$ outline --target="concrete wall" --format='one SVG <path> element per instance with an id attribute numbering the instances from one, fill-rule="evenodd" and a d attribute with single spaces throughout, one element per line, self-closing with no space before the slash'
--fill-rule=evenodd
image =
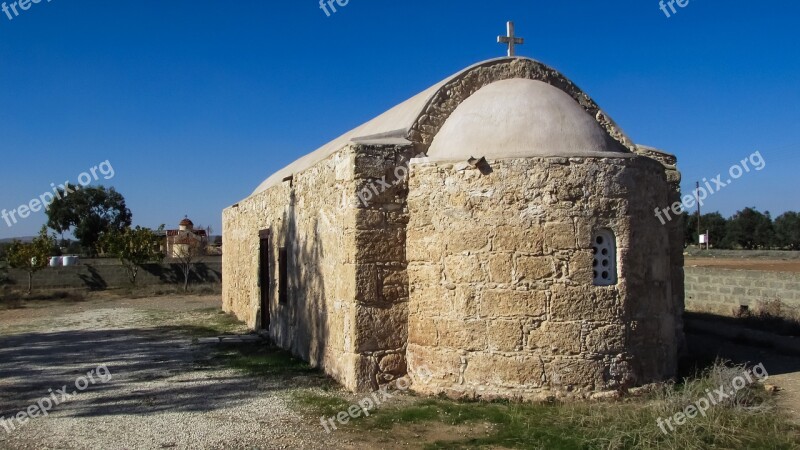
<path id="1" fill-rule="evenodd" d="M 704 267 L 686 267 L 686 308 L 691 311 L 708 312 L 724 315 L 731 315 L 739 309 L 742 304 L 754 309 L 758 301 L 778 299 L 787 304 L 794 307 L 800 307 L 800 274 L 746 270 L 738 270 Z"/>
<path id="2" fill-rule="evenodd" d="M 682 310 L 682 295 L 673 293 L 674 267 L 670 258 L 683 245 L 682 237 L 673 243 L 670 228 L 660 224 L 652 212 L 657 205 L 669 204 L 673 189 L 662 164 L 643 156 L 611 158 L 537 158 L 490 161 L 491 173 L 460 164 L 422 162 L 413 164 L 409 184 L 408 269 L 410 286 L 408 364 L 412 377 L 425 366 L 434 376 L 428 383 L 415 383 L 412 388 L 424 394 L 444 394 L 457 397 L 518 397 L 534 399 L 550 396 L 589 396 L 596 392 L 667 379 L 675 374 L 679 344 L 676 335 Z M 613 286 L 593 286 L 592 234 L 596 229 L 611 228 L 617 237 L 619 282 Z"/>
<path id="3" fill-rule="evenodd" d="M 49 289 L 76 288 L 103 289 L 125 287 L 130 286 L 128 275 L 124 268 L 117 262 L 113 260 L 104 260 L 100 262 L 82 262 L 79 266 L 52 268 L 46 268 L 34 274 L 33 285 L 35 289 Z M 183 284 L 183 272 L 177 264 L 148 264 L 140 268 L 137 278 L 137 286 Z M 221 261 L 212 259 L 195 264 L 190 280 L 191 283 L 222 283 L 222 266 Z M 27 287 L 28 279 L 28 273 L 20 270 L 9 270 L 9 278 L 12 284 L 21 287 Z"/>

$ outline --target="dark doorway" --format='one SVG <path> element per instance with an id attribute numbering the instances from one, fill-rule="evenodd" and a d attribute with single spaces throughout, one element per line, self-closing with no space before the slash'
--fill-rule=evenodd
<path id="1" fill-rule="evenodd" d="M 260 303 L 260 328 L 268 331 L 270 322 L 270 310 L 269 306 L 270 288 L 270 230 L 264 230 L 259 233 L 260 243 L 260 264 L 259 269 Z"/>

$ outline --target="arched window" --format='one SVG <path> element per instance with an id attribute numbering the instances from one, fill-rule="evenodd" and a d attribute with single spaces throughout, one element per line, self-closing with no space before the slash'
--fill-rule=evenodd
<path id="1" fill-rule="evenodd" d="M 611 230 L 605 229 L 596 231 L 593 235 L 592 245 L 594 254 L 593 263 L 593 281 L 595 286 L 610 286 L 617 283 L 617 270 L 616 239 L 614 234 Z"/>

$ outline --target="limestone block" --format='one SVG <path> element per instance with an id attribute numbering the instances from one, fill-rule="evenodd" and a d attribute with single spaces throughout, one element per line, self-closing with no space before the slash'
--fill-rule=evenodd
<path id="1" fill-rule="evenodd" d="M 544 367 L 541 360 L 535 356 L 510 356 L 481 352 L 468 354 L 466 370 L 464 372 L 464 383 L 469 384 L 476 384 L 494 386 L 528 386 L 537 387 L 542 385 Z"/>
<path id="2" fill-rule="evenodd" d="M 460 354 L 449 349 L 422 346 L 409 343 L 407 354 L 408 371 L 415 375 L 415 382 L 412 386 L 412 391 L 427 394 L 432 394 L 435 390 L 435 386 L 450 385 L 457 383 L 459 379 L 462 364 Z M 416 375 L 421 373 L 426 373 L 430 375 L 428 383 L 417 383 Z"/>
<path id="3" fill-rule="evenodd" d="M 541 327 L 531 330 L 528 336 L 528 349 L 537 350 L 537 349 L 546 354 L 565 355 L 576 355 L 581 353 L 582 323 L 578 322 L 548 322 L 542 323 Z"/>
<path id="4" fill-rule="evenodd" d="M 592 285 L 593 281 L 593 266 L 594 256 L 592 250 L 579 250 L 572 253 L 568 262 L 568 271 L 570 280 L 574 283 L 584 285 Z"/>
<path id="5" fill-rule="evenodd" d="M 363 151 L 358 151 L 355 155 L 354 177 L 360 179 L 379 179 L 386 175 L 387 167 L 394 165 L 387 161 L 386 155 L 374 154 L 370 154 Z"/>
<path id="6" fill-rule="evenodd" d="M 448 317 L 457 320 L 465 320 L 471 318 L 477 318 L 479 307 L 476 288 L 470 285 L 460 285 L 450 289 L 445 289 L 441 291 L 441 295 L 435 300 L 439 309 L 438 313 L 444 317 Z"/>
<path id="7" fill-rule="evenodd" d="M 352 362 L 354 363 L 355 389 L 351 389 L 356 392 L 371 392 L 377 390 L 382 381 L 378 377 L 379 372 L 376 358 L 362 355 L 356 355 Z"/>
<path id="8" fill-rule="evenodd" d="M 546 247 L 552 251 L 573 249 L 577 248 L 576 241 L 576 234 L 574 224 L 571 222 L 556 222 L 552 223 L 548 223 L 544 225 L 544 231 Z"/>
<path id="9" fill-rule="evenodd" d="M 438 285 L 430 285 L 411 289 L 409 302 L 410 312 L 416 315 L 429 318 L 443 315 L 450 315 L 452 308 L 443 306 L 443 303 L 448 296 L 453 297 L 454 293 L 437 284 Z"/>
<path id="10" fill-rule="evenodd" d="M 439 346 L 447 348 L 470 351 L 486 350 L 487 323 L 482 320 L 467 320 L 466 321 L 441 319 L 436 321 L 439 338 Z"/>
<path id="11" fill-rule="evenodd" d="M 352 269 L 355 280 L 353 286 L 355 289 L 355 299 L 361 302 L 370 303 L 374 303 L 378 301 L 378 267 L 374 264 L 346 264 L 342 267 L 345 271 L 344 274 L 348 274 Z M 339 297 L 346 300 L 352 297 Z"/>
<path id="12" fill-rule="evenodd" d="M 659 338 L 662 334 L 661 326 L 658 320 L 654 318 L 652 319 L 632 320 L 629 325 L 629 341 L 628 343 L 631 348 L 643 349 L 653 345 L 661 345 L 662 343 Z"/>
<path id="13" fill-rule="evenodd" d="M 513 268 L 512 253 L 501 253 L 499 254 L 493 254 L 488 256 L 486 264 L 490 282 L 507 284 L 512 282 L 512 272 Z"/>
<path id="14" fill-rule="evenodd" d="M 576 388 L 584 390 L 602 389 L 605 385 L 605 381 L 604 377 L 605 367 L 601 361 L 556 357 L 558 358 L 544 364 L 545 370 L 545 374 L 550 385 L 556 387 L 561 387 Z"/>
<path id="15" fill-rule="evenodd" d="M 540 291 L 496 290 L 486 290 L 481 293 L 480 302 L 480 314 L 484 317 L 540 317 L 546 315 L 547 301 L 546 292 Z"/>
<path id="16" fill-rule="evenodd" d="M 398 376 L 403 376 L 406 372 L 406 360 L 403 354 L 389 354 L 380 359 L 379 364 L 379 369 L 381 373 L 386 373 Z"/>
<path id="17" fill-rule="evenodd" d="M 450 282 L 455 283 L 472 283 L 485 281 L 486 276 L 476 255 L 453 255 L 445 257 L 445 279 Z"/>
<path id="18" fill-rule="evenodd" d="M 492 251 L 522 251 L 541 255 L 544 242 L 544 234 L 531 231 L 526 231 L 520 227 L 505 225 L 497 227 L 494 232 Z"/>
<path id="19" fill-rule="evenodd" d="M 418 315 L 413 315 L 409 317 L 408 324 L 408 341 L 409 345 L 413 344 L 418 346 L 429 347 L 435 347 L 439 345 L 439 333 L 435 319 Z"/>
<path id="20" fill-rule="evenodd" d="M 475 252 L 483 249 L 487 247 L 489 242 L 489 230 L 477 228 L 456 228 L 446 237 L 446 246 L 448 254 L 457 254 L 466 251 Z"/>
<path id="21" fill-rule="evenodd" d="M 354 153 L 340 153 L 336 155 L 335 154 L 333 159 L 335 163 L 335 179 L 341 181 L 351 181 L 354 177 Z"/>
<path id="22" fill-rule="evenodd" d="M 386 307 L 375 307 L 362 305 L 357 308 L 355 332 L 356 336 L 355 343 L 357 352 L 399 349 L 404 346 L 408 339 L 408 304 L 402 303 Z"/>
<path id="23" fill-rule="evenodd" d="M 384 229 L 382 230 L 356 231 L 355 236 L 355 253 L 356 261 L 361 263 L 380 262 L 387 262 L 391 261 L 402 262 L 405 258 L 405 231 L 401 229 Z"/>
<path id="24" fill-rule="evenodd" d="M 517 281 L 535 281 L 550 277 L 555 273 L 555 264 L 553 258 L 548 256 L 533 256 L 519 255 L 515 257 L 515 264 L 514 279 Z"/>
<path id="25" fill-rule="evenodd" d="M 356 220 L 356 228 L 359 230 L 370 230 L 382 228 L 388 226 L 386 213 L 380 210 L 360 208 L 354 208 L 354 212 Z"/>
<path id="26" fill-rule="evenodd" d="M 378 278 L 380 286 L 381 300 L 387 302 L 394 303 L 407 300 L 409 296 L 408 283 L 409 285 L 408 274 L 404 268 L 381 268 L 378 272 Z"/>
<path id="27" fill-rule="evenodd" d="M 488 324 L 488 347 L 489 351 L 510 352 L 521 350 L 523 337 L 522 323 L 518 320 L 490 320 Z"/>
<path id="28" fill-rule="evenodd" d="M 412 285 L 420 285 L 424 286 L 429 285 L 437 285 L 441 282 L 442 278 L 440 266 L 432 264 L 421 264 L 415 263 L 409 265 L 408 268 L 409 283 Z"/>
<path id="29" fill-rule="evenodd" d="M 604 354 L 617 354 L 626 351 L 626 328 L 624 324 L 612 324 L 614 325 L 602 326 L 592 330 L 587 333 L 585 345 L 588 352 Z"/>
<path id="30" fill-rule="evenodd" d="M 618 292 L 612 288 L 580 285 L 576 286 L 568 286 L 561 284 L 555 284 L 551 287 L 550 314 L 551 319 L 557 321 L 576 321 L 587 320 L 605 322 L 613 322 L 622 316 L 622 309 L 619 300 Z"/>

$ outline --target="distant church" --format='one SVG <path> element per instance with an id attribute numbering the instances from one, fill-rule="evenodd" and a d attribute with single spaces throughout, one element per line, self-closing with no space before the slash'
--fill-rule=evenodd
<path id="1" fill-rule="evenodd" d="M 676 374 L 677 354 L 683 338 L 683 232 L 678 220 L 662 225 L 653 212 L 680 200 L 679 177 L 674 156 L 633 143 L 588 95 L 557 71 L 529 58 L 509 57 L 482 62 L 459 72 L 268 177 L 250 196 L 224 211 L 224 307 L 255 329 L 266 329 L 277 344 L 319 367 L 353 391 L 368 391 L 408 373 L 415 381 L 412 389 L 423 394 L 499 398 L 585 397 L 670 378 Z M 416 382 L 423 367 L 433 376 L 427 383 Z"/>

